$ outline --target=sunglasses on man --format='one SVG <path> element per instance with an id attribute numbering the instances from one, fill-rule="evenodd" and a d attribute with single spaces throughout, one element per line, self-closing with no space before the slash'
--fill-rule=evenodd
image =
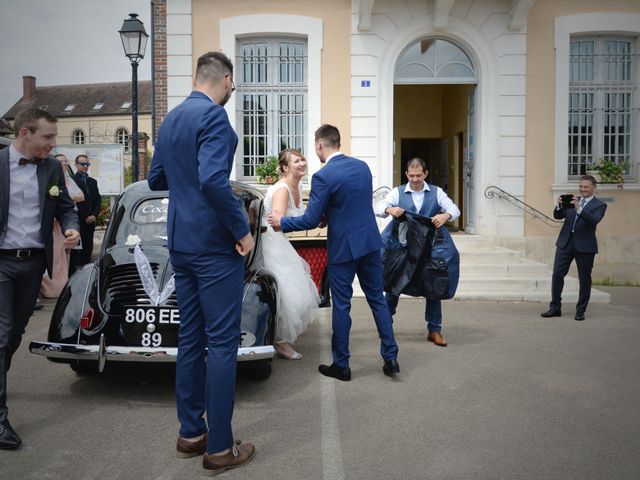
<path id="1" fill-rule="evenodd" d="M 88 167 L 92 164 L 89 162 L 79 162 L 78 165 L 85 167 Z"/>

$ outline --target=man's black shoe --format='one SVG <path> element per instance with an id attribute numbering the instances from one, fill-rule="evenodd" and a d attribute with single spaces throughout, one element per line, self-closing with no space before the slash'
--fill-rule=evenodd
<path id="1" fill-rule="evenodd" d="M 400 372 L 400 368 L 398 363 L 396 359 L 392 359 L 390 360 L 385 360 L 383 367 L 383 372 L 386 376 L 390 376 L 391 377 Z"/>
<path id="2" fill-rule="evenodd" d="M 351 381 L 351 371 L 349 367 L 340 367 L 334 364 L 328 365 L 320 364 L 317 370 L 323 375 L 329 377 L 335 378 L 342 381 Z"/>
<path id="3" fill-rule="evenodd" d="M 585 314 L 583 313 L 576 313 L 575 318 L 576 321 L 581 321 L 585 320 Z"/>
<path id="4" fill-rule="evenodd" d="M 561 310 L 557 310 L 549 309 L 549 310 L 543 313 L 541 313 L 541 317 L 547 318 L 554 317 L 562 317 Z"/>
<path id="5" fill-rule="evenodd" d="M 33 309 L 34 311 L 43 309 L 44 305 L 41 303 L 37 302 L 34 307 Z"/>
<path id="6" fill-rule="evenodd" d="M 3 421 L 5 422 L 0 422 L 0 449 L 7 450 L 11 450 L 16 449 L 20 446 L 21 442 L 20 438 L 17 434 L 12 428 L 8 420 Z"/>

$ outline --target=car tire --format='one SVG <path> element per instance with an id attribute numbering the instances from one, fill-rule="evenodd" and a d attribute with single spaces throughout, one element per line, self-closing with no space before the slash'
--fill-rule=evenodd
<path id="1" fill-rule="evenodd" d="M 266 364 L 262 364 L 254 367 L 251 367 L 248 371 L 248 373 L 251 378 L 255 380 L 262 381 L 267 380 L 270 376 L 272 372 L 272 366 L 270 362 Z"/>
<path id="2" fill-rule="evenodd" d="M 78 375 L 92 375 L 98 373 L 98 366 L 97 362 L 93 362 L 77 360 L 69 364 L 70 368 Z"/>

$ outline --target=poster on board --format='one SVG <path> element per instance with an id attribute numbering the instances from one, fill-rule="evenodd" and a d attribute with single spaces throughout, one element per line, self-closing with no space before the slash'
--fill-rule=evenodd
<path id="1" fill-rule="evenodd" d="M 124 148 L 122 144 L 86 144 L 82 145 L 57 145 L 54 149 L 52 156 L 59 153 L 65 154 L 72 169 L 76 172 L 75 163 L 75 159 L 77 155 L 82 154 L 87 155 L 91 164 L 89 168 L 89 175 L 97 180 L 99 190 L 102 195 L 118 195 L 122 192 L 124 185 L 124 174 L 123 170 Z"/>

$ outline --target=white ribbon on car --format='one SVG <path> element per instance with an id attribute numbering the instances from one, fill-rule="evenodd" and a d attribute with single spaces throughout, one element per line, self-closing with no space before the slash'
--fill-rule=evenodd
<path id="1" fill-rule="evenodd" d="M 138 273 L 141 279 L 144 290 L 153 304 L 157 306 L 166 301 L 175 289 L 175 273 L 165 285 L 161 292 L 159 292 L 158 286 L 149 261 L 138 244 L 135 245 L 134 252 L 134 257 Z"/>

